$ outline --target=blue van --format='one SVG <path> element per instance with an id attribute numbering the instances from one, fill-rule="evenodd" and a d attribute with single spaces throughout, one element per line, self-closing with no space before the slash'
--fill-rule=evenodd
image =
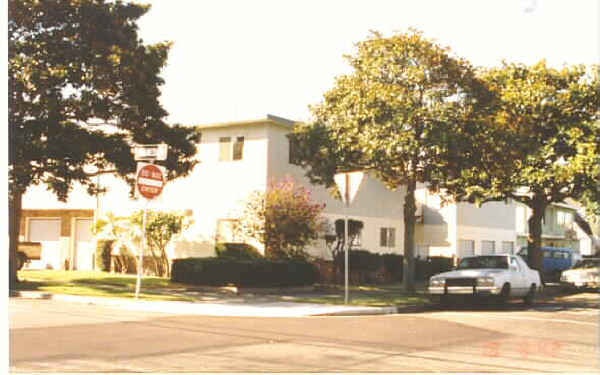
<path id="1" fill-rule="evenodd" d="M 541 276 L 544 281 L 559 281 L 562 271 L 572 268 L 576 264 L 579 259 L 579 254 L 569 248 L 547 247 L 543 247 L 541 248 L 543 255 L 543 271 Z M 522 247 L 517 254 L 521 256 L 528 263 L 528 251 L 527 247 Z"/>

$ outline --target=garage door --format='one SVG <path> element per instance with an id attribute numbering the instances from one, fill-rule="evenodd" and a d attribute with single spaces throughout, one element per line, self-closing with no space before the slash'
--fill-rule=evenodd
<path id="1" fill-rule="evenodd" d="M 47 218 L 43 219 L 30 219 L 29 221 L 28 240 L 32 242 L 40 242 L 42 245 L 40 261 L 32 262 L 32 266 L 36 268 L 44 268 L 61 269 L 61 263 L 60 238 L 61 220 L 58 218 Z"/>
<path id="2" fill-rule="evenodd" d="M 94 257 L 95 251 L 93 239 L 92 228 L 93 221 L 90 219 L 76 219 L 76 245 L 75 262 L 77 270 L 87 270 L 89 271 L 94 269 Z"/>
<path id="3" fill-rule="evenodd" d="M 61 223 L 60 219 L 30 219 L 29 224 L 29 241 L 33 242 L 54 241 L 60 241 L 60 225 Z"/>

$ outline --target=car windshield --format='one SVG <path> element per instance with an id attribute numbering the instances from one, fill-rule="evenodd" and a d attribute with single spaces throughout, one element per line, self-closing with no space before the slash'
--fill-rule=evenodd
<path id="1" fill-rule="evenodd" d="M 463 258 L 458 265 L 457 269 L 478 269 L 485 268 L 504 269 L 508 269 L 508 258 L 505 256 L 481 256 L 475 257 Z"/>
<path id="2" fill-rule="evenodd" d="M 593 268 L 600 267 L 600 260 L 598 259 L 585 259 L 587 260 L 582 260 L 577 263 L 574 268 Z"/>

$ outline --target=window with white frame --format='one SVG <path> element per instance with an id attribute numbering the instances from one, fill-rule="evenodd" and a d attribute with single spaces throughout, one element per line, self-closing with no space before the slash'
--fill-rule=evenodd
<path id="1" fill-rule="evenodd" d="M 381 228 L 380 229 L 380 246 L 383 247 L 388 247 L 392 248 L 395 247 L 395 228 L 389 228 L 383 227 Z"/>
<path id="2" fill-rule="evenodd" d="M 502 244 L 502 252 L 508 254 L 513 254 L 514 249 L 514 245 L 513 241 L 503 241 Z"/>
<path id="3" fill-rule="evenodd" d="M 236 137 L 233 143 L 231 137 L 219 137 L 219 161 L 243 160 L 244 136 L 239 136 L 241 137 Z"/>
<path id="4" fill-rule="evenodd" d="M 483 240 L 481 242 L 481 254 L 484 255 L 491 255 L 495 253 L 495 241 Z"/>
<path id="5" fill-rule="evenodd" d="M 217 219 L 216 232 L 216 242 L 220 243 L 231 242 L 236 242 L 237 238 L 236 237 L 235 229 L 235 225 L 237 221 L 236 219 Z"/>
<path id="6" fill-rule="evenodd" d="M 572 213 L 563 211 L 557 211 L 557 224 L 560 226 L 569 228 L 570 227 L 571 227 L 573 221 L 573 217 Z"/>
<path id="7" fill-rule="evenodd" d="M 459 240 L 459 250 L 458 255 L 460 258 L 475 255 L 475 241 L 473 240 L 467 240 L 461 239 L 463 240 Z"/>
<path id="8" fill-rule="evenodd" d="M 362 246 L 362 236 L 361 231 L 354 236 L 352 236 L 350 245 L 354 248 L 354 249 L 359 248 Z"/>

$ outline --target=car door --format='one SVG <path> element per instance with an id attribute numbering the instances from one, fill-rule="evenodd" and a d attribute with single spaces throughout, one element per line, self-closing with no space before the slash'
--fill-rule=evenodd
<path id="1" fill-rule="evenodd" d="M 515 295 L 523 295 L 527 292 L 528 284 L 527 276 L 526 271 L 523 267 L 518 261 L 515 256 L 509 256 L 509 267 L 511 275 L 511 285 Z"/>

